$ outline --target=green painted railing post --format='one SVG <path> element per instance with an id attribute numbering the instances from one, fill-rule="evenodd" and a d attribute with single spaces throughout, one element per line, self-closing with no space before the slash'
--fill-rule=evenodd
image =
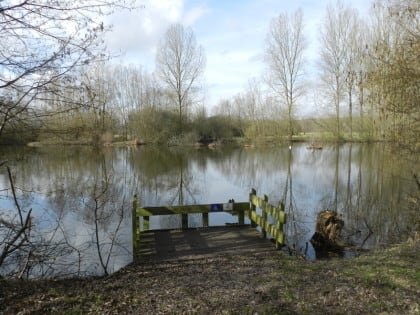
<path id="1" fill-rule="evenodd" d="M 284 232 L 283 230 L 285 218 L 285 213 L 284 215 L 281 219 L 280 214 L 285 212 L 285 207 L 283 203 L 281 201 L 277 209 L 278 213 L 279 212 L 277 216 L 278 217 L 276 221 L 276 227 L 278 235 L 276 235 L 276 239 L 275 244 L 276 248 L 279 249 L 284 245 Z"/>
<path id="2" fill-rule="evenodd" d="M 143 226 L 142 231 L 150 230 L 149 229 L 150 225 L 150 220 L 149 216 L 144 216 L 142 217 L 143 219 Z"/>
<path id="3" fill-rule="evenodd" d="M 255 189 L 253 187 L 252 189 L 249 196 L 249 203 L 250 201 L 249 212 L 250 210 L 249 216 L 251 220 L 251 225 L 252 227 L 256 227 L 256 223 L 251 219 L 252 217 L 252 213 L 255 212 L 256 212 L 256 206 L 253 204 L 252 199 L 253 201 L 253 196 L 256 196 L 257 193 Z"/>
<path id="4" fill-rule="evenodd" d="M 240 225 L 244 225 L 245 223 L 245 213 L 243 209 L 240 209 L 238 212 L 238 224 Z M 233 204 L 233 207 L 235 207 L 235 204 Z"/>
<path id="5" fill-rule="evenodd" d="M 264 195 L 264 203 L 261 208 L 262 210 L 262 220 L 261 225 L 262 237 L 265 239 L 267 236 L 266 226 L 267 220 L 267 216 L 266 207 L 268 203 L 268 196 L 266 195 Z"/>
<path id="6" fill-rule="evenodd" d="M 188 214 L 182 214 L 182 229 L 187 229 L 188 227 Z"/>
<path id="7" fill-rule="evenodd" d="M 132 232 L 133 256 L 133 260 L 136 260 L 139 251 L 139 236 L 140 232 L 139 223 L 139 218 L 137 215 L 137 210 L 138 204 L 137 195 L 134 195 L 134 196 L 132 204 Z"/>
<path id="8" fill-rule="evenodd" d="M 203 228 L 204 227 L 208 227 L 209 225 L 209 214 L 207 213 L 202 213 Z"/>

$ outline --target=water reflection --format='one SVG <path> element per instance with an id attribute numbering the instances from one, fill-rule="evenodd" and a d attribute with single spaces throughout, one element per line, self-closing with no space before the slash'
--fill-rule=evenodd
<path id="1" fill-rule="evenodd" d="M 63 247 L 62 255 L 48 262 L 48 271 L 31 270 L 46 275 L 63 274 L 63 268 L 54 265 L 57 261 L 70 274 L 100 274 L 105 271 L 113 272 L 131 261 L 131 233 L 130 200 L 136 192 L 142 204 L 148 206 L 224 202 L 232 198 L 238 201 L 246 201 L 252 187 L 259 193 L 268 195 L 272 204 L 283 202 L 288 213 L 286 232 L 288 246 L 304 252 L 311 258 L 316 255 L 308 242 L 314 233 L 316 216 L 319 211 L 327 209 L 337 211 L 345 221 L 344 234 L 346 240 L 361 248 L 372 248 L 402 240 L 414 226 L 415 211 L 409 204 L 410 196 L 419 196 L 415 183 L 411 178 L 411 173 L 416 165 L 392 153 L 385 144 L 351 144 L 326 146 L 323 150 L 308 150 L 305 144 L 296 144 L 291 147 L 241 148 L 225 147 L 217 150 L 155 147 L 93 149 L 89 147 L 3 148 L 2 157 L 8 161 L 13 170 L 21 204 L 26 209 L 33 209 L 37 237 Z M 13 212 L 10 193 L 6 175 L 2 169 L 0 175 L 0 211 L 3 216 Z M 181 218 L 174 216 L 154 217 L 151 222 L 152 228 L 181 227 Z M 222 224 L 236 220 L 226 214 L 218 214 L 210 217 L 210 224 Z M 189 226 L 200 226 L 201 216 L 190 216 Z M 2 267 L 2 273 L 9 273 L 17 266 L 12 263 Z"/>

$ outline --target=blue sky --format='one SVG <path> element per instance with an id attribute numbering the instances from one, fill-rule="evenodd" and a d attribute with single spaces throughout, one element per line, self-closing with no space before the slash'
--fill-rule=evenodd
<path id="1" fill-rule="evenodd" d="M 306 72 L 313 74 L 316 70 L 316 60 L 319 48 L 317 42 L 320 25 L 324 17 L 326 6 L 332 1 L 316 0 L 235 0 L 225 1 L 203 0 L 140 0 L 141 8 L 133 11 L 115 14 L 109 22 L 113 24 L 113 32 L 108 35 L 106 40 L 108 48 L 112 51 L 123 54 L 113 62 L 141 65 L 151 72 L 155 69 L 154 59 L 156 48 L 166 29 L 173 23 L 181 23 L 192 28 L 198 43 L 204 47 L 207 61 L 205 73 L 205 103 L 210 110 L 222 98 L 229 98 L 244 89 L 249 79 L 262 77 L 265 65 L 263 61 L 264 45 L 269 25 L 271 19 L 284 12 L 292 13 L 299 8 L 303 9 L 306 38 L 308 42 Z M 370 5 L 370 1 L 364 0 L 344 0 L 343 2 L 357 8 L 362 16 L 366 16 Z"/>

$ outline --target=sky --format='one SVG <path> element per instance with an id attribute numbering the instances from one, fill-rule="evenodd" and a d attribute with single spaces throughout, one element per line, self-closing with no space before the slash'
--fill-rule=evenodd
<path id="1" fill-rule="evenodd" d="M 112 62 L 125 64 L 140 65 L 150 72 L 155 71 L 155 55 L 157 46 L 169 26 L 174 23 L 181 23 L 187 27 L 191 27 L 194 33 L 198 44 L 204 48 L 206 59 L 206 67 L 204 75 L 205 89 L 205 104 L 209 111 L 223 98 L 227 99 L 244 90 L 251 78 L 261 79 L 266 68 L 263 57 L 266 37 L 271 19 L 285 12 L 290 14 L 300 8 L 303 10 L 304 22 L 304 32 L 308 45 L 306 53 L 306 73 L 314 75 L 317 69 L 316 60 L 319 51 L 318 34 L 328 4 L 333 2 L 325 0 L 181 0 L 138 0 L 139 8 L 129 12 L 116 13 L 106 22 L 113 25 L 113 31 L 107 35 L 106 42 L 108 49 L 119 56 Z M 341 0 L 357 9 L 362 16 L 367 15 L 371 2 L 367 0 Z"/>

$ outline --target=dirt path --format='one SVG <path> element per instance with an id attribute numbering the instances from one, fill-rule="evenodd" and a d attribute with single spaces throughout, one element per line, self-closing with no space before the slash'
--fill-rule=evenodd
<path id="1" fill-rule="evenodd" d="M 67 314 L 215 314 L 420 314 L 420 241 L 414 241 L 391 248 L 346 260 L 340 259 L 309 262 L 280 251 L 247 251 L 223 253 L 189 260 L 187 255 L 176 260 L 160 262 L 141 262 L 131 265 L 108 277 L 93 279 L 74 279 L 54 281 L 10 281 L 0 280 L 0 314 L 44 314 L 48 313 Z"/>

